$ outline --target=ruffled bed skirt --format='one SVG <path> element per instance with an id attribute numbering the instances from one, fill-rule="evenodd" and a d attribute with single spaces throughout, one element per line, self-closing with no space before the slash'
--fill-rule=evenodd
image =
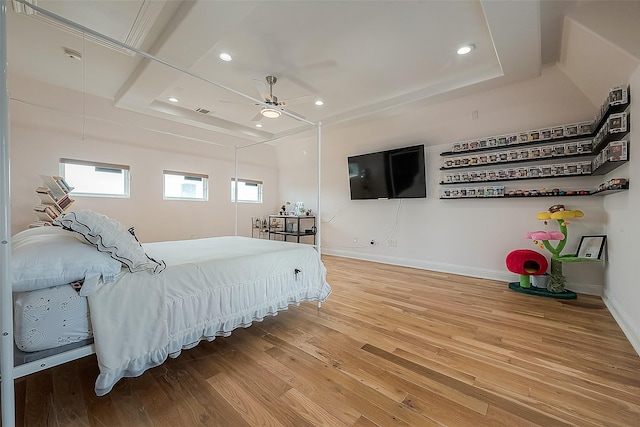
<path id="1" fill-rule="evenodd" d="M 213 341 L 217 337 L 225 337 L 230 336 L 233 330 L 241 327 L 245 328 L 251 326 L 253 322 L 259 322 L 268 316 L 275 316 L 280 311 L 287 310 L 290 305 L 298 306 L 302 302 L 325 302 L 331 292 L 330 287 L 326 286 L 319 291 L 307 289 L 294 295 L 289 295 L 274 299 L 254 309 L 221 318 L 213 319 L 201 322 L 187 329 L 173 329 L 181 323 L 185 324 L 197 317 L 204 318 L 207 310 L 202 300 L 194 296 L 173 301 L 169 304 L 170 330 L 178 330 L 169 336 L 170 341 L 165 347 L 151 351 L 144 355 L 130 361 L 120 369 L 106 371 L 99 374 L 95 384 L 95 391 L 98 396 L 106 395 L 120 379 L 127 377 L 136 377 L 142 375 L 146 370 L 163 364 L 168 357 L 177 358 L 183 350 L 191 349 L 199 344 L 202 340 Z"/>

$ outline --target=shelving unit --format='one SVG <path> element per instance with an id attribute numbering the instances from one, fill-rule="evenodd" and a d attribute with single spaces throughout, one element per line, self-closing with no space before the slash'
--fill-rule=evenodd
<path id="1" fill-rule="evenodd" d="M 521 182 L 542 179 L 558 179 L 605 175 L 611 172 L 628 161 L 630 123 L 628 109 L 630 104 L 629 87 L 620 86 L 610 90 L 609 94 L 593 121 L 535 130 L 454 143 L 452 151 L 441 153 L 443 177 L 440 183 L 444 188 L 440 199 L 517 197 L 542 196 L 580 196 L 597 194 L 602 195 L 611 193 L 600 189 L 596 190 L 578 189 L 549 191 L 543 188 L 530 190 L 512 189 L 505 187 L 517 181 Z M 628 181 L 625 186 L 616 186 L 615 193 L 628 189 Z"/>
<path id="2" fill-rule="evenodd" d="M 59 176 L 41 176 L 44 185 L 36 188 L 36 192 L 42 202 L 32 208 L 39 219 L 30 224 L 29 227 L 32 228 L 51 225 L 53 220 L 67 210 L 73 204 L 74 200 L 70 198 L 68 193 L 73 190 L 63 178 Z"/>
<path id="3" fill-rule="evenodd" d="M 308 236 L 312 236 L 314 246 L 316 242 L 315 236 L 316 234 L 316 216 L 310 216 L 276 215 L 269 215 L 268 230 L 269 239 L 275 238 L 281 235 L 283 240 L 288 241 L 289 236 L 295 238 L 296 243 L 300 243 L 301 237 Z"/>
<path id="4" fill-rule="evenodd" d="M 262 239 L 264 238 L 268 238 L 268 227 L 267 223 L 265 219 L 260 217 L 251 217 L 252 225 L 251 223 L 252 231 L 252 238 L 258 238 Z"/>

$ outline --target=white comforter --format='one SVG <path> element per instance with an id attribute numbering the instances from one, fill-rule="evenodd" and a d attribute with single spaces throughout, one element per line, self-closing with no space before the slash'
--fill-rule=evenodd
<path id="1" fill-rule="evenodd" d="M 213 340 L 217 336 L 228 336 L 235 328 L 248 326 L 252 323 L 302 301 L 325 301 L 332 290 L 326 282 L 326 271 L 316 250 L 309 245 L 238 237 L 216 238 L 145 244 L 144 249 L 153 259 L 165 261 L 167 268 L 159 274 L 121 272 L 115 283 L 103 284 L 95 294 L 88 297 L 96 350 L 100 371 L 95 386 L 96 395 L 103 395 L 109 392 L 117 381 L 124 377 L 138 376 L 148 369 L 164 362 L 168 356 L 177 357 L 183 349 L 194 347 L 202 339 Z"/>

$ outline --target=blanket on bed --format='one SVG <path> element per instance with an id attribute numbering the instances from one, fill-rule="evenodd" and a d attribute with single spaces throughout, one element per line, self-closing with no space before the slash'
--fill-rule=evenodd
<path id="1" fill-rule="evenodd" d="M 203 339 L 212 340 L 219 336 L 228 336 L 235 328 L 248 326 L 291 305 L 306 301 L 325 301 L 332 291 L 326 280 L 326 270 L 316 250 L 309 245 L 239 237 L 216 238 L 145 244 L 144 249 L 154 259 L 163 260 L 167 267 L 162 273 L 155 275 L 145 271 L 133 273 L 122 271 L 114 283 L 102 284 L 96 293 L 88 297 L 96 351 L 100 372 L 95 385 L 96 394 L 100 396 L 108 393 L 120 378 L 141 375 L 145 370 L 163 363 L 168 356 L 177 357 L 182 349 L 191 348 Z"/>

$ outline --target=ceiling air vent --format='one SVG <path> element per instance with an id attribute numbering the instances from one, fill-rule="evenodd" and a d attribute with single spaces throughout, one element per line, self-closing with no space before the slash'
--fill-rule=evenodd
<path id="1" fill-rule="evenodd" d="M 202 114 L 208 115 L 207 114 L 211 113 L 211 111 L 203 108 L 198 108 L 194 111 L 201 113 Z"/>

